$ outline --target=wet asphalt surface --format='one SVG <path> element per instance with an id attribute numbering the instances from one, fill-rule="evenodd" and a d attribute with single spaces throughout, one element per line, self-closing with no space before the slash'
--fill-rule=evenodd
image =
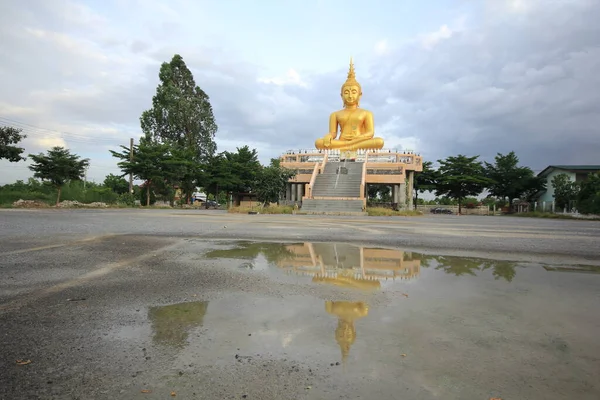
<path id="1" fill-rule="evenodd" d="M 180 210 L 0 210 L 0 399 L 359 399 L 600 399 L 600 272 L 600 223 L 589 221 L 546 220 L 505 217 L 429 216 L 415 218 L 231 215 L 218 211 Z M 353 267 L 369 279 L 314 279 L 314 272 L 333 266 L 343 268 Z"/>

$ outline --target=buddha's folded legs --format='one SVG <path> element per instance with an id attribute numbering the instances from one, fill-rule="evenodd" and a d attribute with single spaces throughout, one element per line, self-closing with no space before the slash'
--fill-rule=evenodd
<path id="1" fill-rule="evenodd" d="M 370 149 L 380 149 L 384 147 L 384 142 L 382 138 L 373 137 L 375 138 L 360 140 L 336 140 L 338 139 L 331 140 L 330 146 L 326 147 L 324 145 L 324 139 L 317 139 L 314 146 L 318 149 L 332 149 L 347 150 Z"/>

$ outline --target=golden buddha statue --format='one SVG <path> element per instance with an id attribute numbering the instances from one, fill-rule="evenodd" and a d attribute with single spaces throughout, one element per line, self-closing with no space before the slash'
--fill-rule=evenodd
<path id="1" fill-rule="evenodd" d="M 356 80 L 354 66 L 351 58 L 349 71 L 346 80 L 341 89 L 341 95 L 344 105 L 344 109 L 335 112 L 330 115 L 329 126 L 329 132 L 322 138 L 316 140 L 315 147 L 322 150 L 331 149 L 348 150 L 371 149 L 381 149 L 384 145 L 383 139 L 374 137 L 374 122 L 373 115 L 370 111 L 360 108 L 359 105 L 362 94 L 361 86 Z M 340 128 L 340 137 L 336 139 L 338 132 L 338 125 Z"/>

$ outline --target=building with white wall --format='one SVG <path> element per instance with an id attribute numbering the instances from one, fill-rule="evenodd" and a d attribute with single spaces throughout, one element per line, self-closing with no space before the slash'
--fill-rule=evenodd
<path id="1" fill-rule="evenodd" d="M 554 201 L 554 189 L 552 185 L 552 180 L 556 175 L 565 174 L 574 182 L 580 182 L 586 180 L 589 174 L 596 173 L 600 173 L 600 165 L 550 165 L 537 175 L 546 179 L 546 190 L 540 193 L 536 201 L 543 202 L 550 202 Z"/>

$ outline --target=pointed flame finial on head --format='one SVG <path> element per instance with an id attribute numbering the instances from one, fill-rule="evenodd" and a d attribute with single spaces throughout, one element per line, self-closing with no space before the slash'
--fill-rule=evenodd
<path id="1" fill-rule="evenodd" d="M 342 86 L 341 90 L 343 93 L 344 87 L 351 86 L 357 86 L 359 89 L 361 95 L 362 91 L 361 86 L 356 79 L 356 76 L 353 61 L 353 57 L 351 57 L 350 60 L 350 64 L 349 69 L 345 83 Z"/>
<path id="2" fill-rule="evenodd" d="M 347 77 L 349 79 L 351 79 L 355 80 L 355 71 L 353 61 L 353 57 L 350 58 L 350 62 L 349 71 Z"/>

